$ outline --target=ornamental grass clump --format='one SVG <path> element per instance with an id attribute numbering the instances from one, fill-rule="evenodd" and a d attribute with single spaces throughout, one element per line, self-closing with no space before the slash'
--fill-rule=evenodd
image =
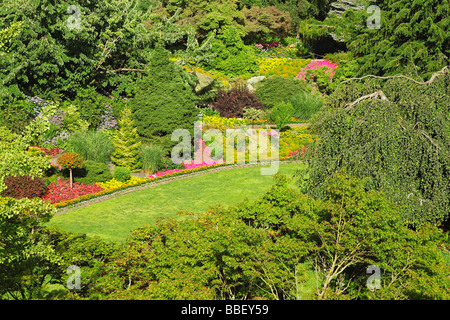
<path id="1" fill-rule="evenodd" d="M 67 151 L 79 154 L 83 158 L 84 162 L 90 160 L 96 162 L 107 163 L 110 159 L 112 153 L 114 149 L 114 146 L 106 133 L 95 131 L 80 131 L 76 132 L 69 138 L 67 146 Z"/>
<path id="2" fill-rule="evenodd" d="M 163 146 L 153 145 L 147 145 L 145 146 L 141 146 L 139 152 L 140 156 L 140 160 L 142 164 L 142 168 L 146 173 L 151 174 L 155 173 L 162 168 L 163 164 L 163 157 L 165 153 Z"/>
<path id="3" fill-rule="evenodd" d="M 323 98 L 311 93 L 307 92 L 300 92 L 290 97 L 290 103 L 293 105 L 294 109 L 293 117 L 304 120 L 309 120 L 313 115 L 317 114 L 322 106 L 323 106 L 324 102 Z"/>

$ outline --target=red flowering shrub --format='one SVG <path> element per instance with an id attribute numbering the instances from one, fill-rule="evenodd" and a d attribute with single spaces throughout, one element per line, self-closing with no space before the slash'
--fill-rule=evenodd
<path id="1" fill-rule="evenodd" d="M 59 154 L 61 152 L 61 148 L 59 147 L 55 147 L 51 149 L 48 149 L 44 147 L 42 147 L 38 145 L 39 146 L 33 147 L 29 147 L 32 148 L 37 148 L 43 151 L 47 156 L 51 156 Z"/>
<path id="2" fill-rule="evenodd" d="M 21 176 L 17 177 L 9 176 L 5 178 L 4 183 L 8 188 L 0 194 L 5 197 L 10 197 L 18 199 L 25 198 L 39 198 L 43 196 L 46 192 L 45 179 L 36 177 L 28 176 Z"/>
<path id="3" fill-rule="evenodd" d="M 77 198 L 84 195 L 89 194 L 96 193 L 102 191 L 103 189 L 102 187 L 96 184 L 89 185 L 82 183 L 74 182 L 71 189 L 69 181 L 58 178 L 57 183 L 51 183 L 47 190 L 46 194 L 42 198 L 44 201 L 49 200 L 51 204 L 59 203 L 65 201 Z"/>
<path id="4" fill-rule="evenodd" d="M 306 146 L 302 148 L 294 151 L 292 151 L 288 154 L 288 158 L 296 156 L 298 156 L 302 158 L 305 156 L 307 151 L 307 147 Z"/>

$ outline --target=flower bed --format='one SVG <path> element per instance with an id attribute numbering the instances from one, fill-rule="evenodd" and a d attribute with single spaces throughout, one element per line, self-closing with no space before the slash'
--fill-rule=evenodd
<path id="1" fill-rule="evenodd" d="M 187 169 L 180 171 L 168 173 L 168 174 L 152 178 L 132 178 L 128 181 L 124 183 L 117 181 L 112 180 L 108 182 L 104 183 L 97 183 L 102 186 L 103 190 L 98 192 L 84 195 L 77 198 L 53 204 L 57 209 L 61 209 L 86 201 L 101 197 L 110 196 L 118 192 L 135 187 L 143 186 L 150 183 L 154 183 L 172 178 L 179 176 L 183 176 L 209 170 L 214 169 L 221 167 L 232 166 L 236 166 L 236 164 L 229 164 L 224 163 L 207 166 L 199 167 L 191 169 Z M 285 161 L 291 157 L 280 157 L 279 161 Z"/>
<path id="2" fill-rule="evenodd" d="M 269 59 L 267 58 L 263 58 L 258 60 L 260 66 L 259 71 L 260 75 L 269 76 L 278 76 L 294 78 L 298 75 L 302 68 L 306 66 L 310 63 L 311 59 L 298 59 L 276 58 Z"/>
<path id="3" fill-rule="evenodd" d="M 58 180 L 57 184 L 51 184 L 49 194 L 44 197 L 44 200 L 50 200 L 53 205 L 57 208 L 61 208 L 76 204 L 88 200 L 104 196 L 127 189 L 183 175 L 191 174 L 220 167 L 236 165 L 234 161 L 228 164 L 226 162 L 218 163 L 203 162 L 198 164 L 194 163 L 186 163 L 184 169 L 179 169 L 160 171 L 145 178 L 141 178 L 133 177 L 124 183 L 113 179 L 107 182 L 94 184 L 90 190 L 89 186 L 77 183 L 74 184 L 74 190 L 68 190 L 68 181 Z M 306 131 L 306 127 L 301 129 L 282 132 L 279 136 L 277 131 L 273 130 L 268 132 L 268 135 L 280 137 L 280 145 L 279 160 L 282 161 L 304 155 L 306 151 L 306 145 L 313 141 L 313 136 Z M 202 156 L 211 157 L 209 151 L 203 140 L 203 147 L 203 152 Z M 248 163 L 248 156 L 246 152 L 246 163 Z"/>
<path id="4" fill-rule="evenodd" d="M 281 133 L 281 136 L 279 148 L 279 155 L 281 159 L 289 158 L 296 155 L 292 153 L 299 150 L 300 150 L 314 141 L 314 136 L 307 132 L 307 128 L 306 127 L 300 128 L 293 130 L 286 131 Z"/>
<path id="5" fill-rule="evenodd" d="M 228 118 L 217 116 L 204 116 L 203 119 L 203 124 L 205 128 L 203 129 L 215 128 L 221 130 L 223 130 L 227 128 L 241 128 L 239 127 L 244 126 L 248 125 L 249 121 L 249 120 L 245 118 Z"/>
<path id="6" fill-rule="evenodd" d="M 95 198 L 107 195 L 130 188 L 135 187 L 146 184 L 156 182 L 161 180 L 178 176 L 183 175 L 189 174 L 223 166 L 227 165 L 223 163 L 224 164 L 217 164 L 209 166 L 205 166 L 187 169 L 182 170 L 173 172 L 166 172 L 166 174 L 155 177 L 141 178 L 132 178 L 124 183 L 117 181 L 112 180 L 108 182 L 104 183 L 100 183 L 96 184 L 102 189 L 92 193 L 87 193 L 79 196 L 79 197 L 58 202 L 52 204 L 57 208 L 62 208 Z"/>
<path id="7" fill-rule="evenodd" d="M 90 185 L 78 182 L 74 183 L 72 188 L 70 187 L 70 183 L 68 180 L 64 180 L 58 177 L 57 183 L 51 183 L 48 188 L 45 195 L 41 198 L 45 201 L 49 200 L 51 204 L 55 204 L 76 199 L 82 196 L 90 194 L 94 194 L 99 192 L 103 190 L 103 188 L 96 184 Z"/>
<path id="8" fill-rule="evenodd" d="M 54 156 L 60 154 L 62 151 L 63 150 L 59 147 L 54 147 L 50 149 L 48 149 L 39 145 L 35 146 L 33 146 L 29 147 L 29 150 L 37 149 L 40 150 L 45 153 L 46 156 Z"/>

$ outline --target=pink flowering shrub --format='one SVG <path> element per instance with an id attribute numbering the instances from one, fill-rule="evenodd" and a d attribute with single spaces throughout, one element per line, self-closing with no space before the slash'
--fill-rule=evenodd
<path id="1" fill-rule="evenodd" d="M 178 172 L 190 169 L 194 169 L 202 167 L 220 164 L 221 163 L 212 160 L 211 152 L 205 141 L 201 140 L 202 147 L 197 150 L 194 154 L 194 159 L 191 163 L 187 162 L 184 163 L 184 168 L 180 169 L 172 169 L 161 171 L 159 171 L 154 174 L 148 177 L 157 177 L 167 175 Z M 195 159 L 202 159 L 202 163 L 195 163 Z"/>
<path id="2" fill-rule="evenodd" d="M 272 42 L 274 43 L 267 43 L 255 44 L 255 45 L 259 50 L 263 51 L 267 51 L 271 49 L 278 48 L 285 48 L 282 45 L 277 42 Z"/>
<path id="3" fill-rule="evenodd" d="M 287 157 L 289 158 L 291 157 L 298 156 L 302 158 L 306 155 L 307 151 L 307 147 L 305 146 L 300 149 L 293 151 L 290 152 Z"/>
<path id="4" fill-rule="evenodd" d="M 275 130 L 272 130 L 267 133 L 264 131 L 261 132 L 261 135 L 264 136 L 269 135 L 267 136 L 272 136 L 276 139 L 278 139 L 280 137 L 279 132 Z"/>
<path id="5" fill-rule="evenodd" d="M 53 163 L 51 160 L 49 164 L 51 165 L 51 166 L 56 168 L 60 171 L 64 170 L 63 169 L 63 167 L 61 165 Z"/>
<path id="6" fill-rule="evenodd" d="M 82 183 L 75 182 L 72 188 L 70 187 L 70 183 L 68 180 L 64 180 L 59 177 L 57 183 L 51 183 L 48 188 L 46 194 L 41 198 L 45 201 L 49 200 L 51 204 L 58 203 L 69 200 L 74 199 L 87 194 L 97 193 L 104 189 L 97 184 L 89 185 Z"/>
<path id="7" fill-rule="evenodd" d="M 319 61 L 315 61 L 311 62 L 307 65 L 298 73 L 297 78 L 305 80 L 307 79 L 309 74 L 315 80 L 317 79 L 318 75 L 316 71 L 320 69 L 324 70 L 324 72 L 328 77 L 330 81 L 334 75 L 336 70 L 338 66 L 335 64 L 327 60 L 321 60 Z"/>

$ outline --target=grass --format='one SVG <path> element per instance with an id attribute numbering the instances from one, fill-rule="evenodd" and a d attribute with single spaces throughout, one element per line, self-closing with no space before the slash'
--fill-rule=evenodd
<path id="1" fill-rule="evenodd" d="M 98 236 L 109 241 L 124 241 L 131 231 L 142 226 L 155 223 L 158 218 L 174 217 L 178 211 L 187 211 L 198 213 L 206 211 L 209 206 L 219 204 L 227 206 L 232 205 L 247 199 L 256 200 L 266 192 L 273 184 L 273 177 L 260 175 L 261 167 L 252 167 L 211 173 L 206 175 L 173 182 L 128 194 L 86 207 L 53 217 L 47 225 L 59 227 L 64 230 L 76 233 L 84 233 L 90 236 Z M 291 177 L 299 167 L 299 164 L 285 164 L 279 166 L 279 172 Z"/>

